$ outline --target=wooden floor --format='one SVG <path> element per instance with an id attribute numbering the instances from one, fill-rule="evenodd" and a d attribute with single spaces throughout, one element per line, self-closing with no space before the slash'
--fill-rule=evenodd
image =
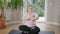
<path id="1" fill-rule="evenodd" d="M 37 26 L 40 27 L 41 30 L 44 31 L 42 30 L 47 31 L 54 31 L 55 33 L 56 34 L 60 34 L 60 26 L 50 25 L 42 23 L 37 23 Z M 7 26 L 5 29 L 0 29 L 0 34 L 7 34 L 12 30 L 14 29 L 15 31 L 15 29 L 18 30 L 18 26 L 22 24 L 14 24 L 12 25 Z"/>

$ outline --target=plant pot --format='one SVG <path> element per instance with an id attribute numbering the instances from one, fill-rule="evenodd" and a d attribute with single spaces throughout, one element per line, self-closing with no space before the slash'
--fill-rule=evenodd
<path id="1" fill-rule="evenodd" d="M 3 28 L 5 28 L 6 24 L 5 26 L 6 19 L 4 18 L 0 18 L 0 29 Z"/>

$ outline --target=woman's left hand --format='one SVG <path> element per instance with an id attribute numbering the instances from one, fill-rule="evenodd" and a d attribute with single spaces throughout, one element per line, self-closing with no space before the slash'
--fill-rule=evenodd
<path id="1" fill-rule="evenodd" d="M 33 18 L 29 18 L 32 20 L 36 20 L 36 18 L 32 17 Z"/>

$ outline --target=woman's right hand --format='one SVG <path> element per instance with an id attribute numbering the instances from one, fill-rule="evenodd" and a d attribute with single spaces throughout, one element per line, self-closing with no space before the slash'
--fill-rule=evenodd
<path id="1" fill-rule="evenodd" d="M 27 17 L 26 20 L 29 20 L 31 18 Z"/>

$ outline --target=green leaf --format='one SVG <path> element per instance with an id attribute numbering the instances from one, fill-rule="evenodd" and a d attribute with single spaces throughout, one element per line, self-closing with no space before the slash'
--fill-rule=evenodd
<path id="1" fill-rule="evenodd" d="M 23 0 L 10 0 L 12 1 L 8 3 L 8 6 L 12 8 L 13 9 L 17 9 L 17 7 L 20 7 L 20 9 L 23 5 Z"/>

